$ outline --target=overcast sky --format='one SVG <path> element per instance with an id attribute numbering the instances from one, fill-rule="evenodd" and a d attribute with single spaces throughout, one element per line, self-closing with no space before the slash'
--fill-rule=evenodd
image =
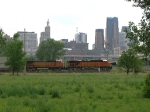
<path id="1" fill-rule="evenodd" d="M 118 17 L 119 23 L 119 30 L 120 32 L 122 26 L 127 26 L 129 21 L 134 21 L 132 22 L 138 23 L 140 20 L 142 16 L 142 10 L 139 8 L 132 7 L 133 2 L 127 2 L 124 0 L 1 0 L 1 4 L 0 9 L 1 13 L 0 20 L 0 28 L 2 28 L 5 33 L 11 36 L 18 31 L 23 31 L 25 27 L 25 29 L 29 32 L 33 31 L 33 32 L 37 33 L 37 37 L 40 38 L 40 33 L 43 32 L 46 25 L 46 23 L 49 18 L 51 30 L 51 38 L 54 38 L 55 40 L 59 40 L 63 38 L 71 40 L 75 39 L 76 27 L 78 27 L 78 32 L 88 33 L 87 34 L 87 40 L 89 44 L 89 48 L 92 49 L 92 45 L 95 41 L 95 29 L 101 28 L 105 30 L 106 26 L 106 18 L 109 17 Z"/>

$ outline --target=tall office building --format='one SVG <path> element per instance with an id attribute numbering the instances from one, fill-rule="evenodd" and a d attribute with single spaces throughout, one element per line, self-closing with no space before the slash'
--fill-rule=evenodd
<path id="1" fill-rule="evenodd" d="M 108 45 L 108 49 L 110 53 L 114 54 L 113 50 L 114 52 L 114 48 L 120 47 L 119 46 L 119 33 L 118 22 L 118 18 L 116 17 L 111 18 L 113 17 L 107 17 L 106 30 L 106 42 Z"/>
<path id="2" fill-rule="evenodd" d="M 128 26 L 122 26 L 121 32 L 125 32 L 126 28 L 129 33 L 130 31 L 130 30 Z"/>
<path id="3" fill-rule="evenodd" d="M 95 32 L 95 49 L 101 51 L 99 52 L 104 52 L 104 29 L 96 29 Z"/>
<path id="4" fill-rule="evenodd" d="M 35 53 L 37 49 L 38 42 L 37 38 L 37 34 L 33 32 L 30 32 L 20 31 L 16 33 L 20 34 L 19 35 L 19 40 L 23 40 L 21 41 L 25 42 L 25 45 L 23 46 L 23 50 L 24 50 L 24 46 L 25 46 L 26 56 L 27 55 L 35 55 Z"/>
<path id="5" fill-rule="evenodd" d="M 45 28 L 45 32 L 41 32 L 40 40 L 40 44 L 43 40 L 46 40 L 50 38 L 50 32 L 49 19 L 47 22 L 47 26 Z"/>
<path id="6" fill-rule="evenodd" d="M 75 34 L 75 39 L 76 43 L 87 43 L 87 34 L 85 33 L 80 32 Z"/>
<path id="7" fill-rule="evenodd" d="M 119 46 L 121 50 L 121 52 L 126 50 L 129 49 L 128 43 L 130 43 L 130 42 L 129 38 L 126 38 L 126 34 L 125 30 L 127 29 L 128 32 L 130 32 L 130 30 L 128 26 L 122 26 L 121 32 L 119 32 Z"/>
<path id="8" fill-rule="evenodd" d="M 129 49 L 128 42 L 129 44 L 129 40 L 130 39 L 126 38 L 126 33 L 124 32 L 119 32 L 119 46 L 121 50 L 121 51 L 125 51 L 125 50 Z"/>
<path id="9" fill-rule="evenodd" d="M 92 44 L 92 50 L 96 49 L 95 48 L 95 44 Z"/>

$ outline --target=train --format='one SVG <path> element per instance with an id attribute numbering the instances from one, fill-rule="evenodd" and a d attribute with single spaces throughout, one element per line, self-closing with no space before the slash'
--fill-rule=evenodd
<path id="1" fill-rule="evenodd" d="M 26 68 L 27 71 L 35 71 L 41 69 L 46 69 L 54 71 L 69 70 L 73 71 L 74 70 L 96 70 L 100 69 L 102 71 L 110 71 L 112 68 L 111 62 L 110 64 L 107 60 L 91 60 L 87 61 L 79 60 L 70 60 L 68 61 L 27 61 Z"/>
<path id="2" fill-rule="evenodd" d="M 54 60 L 52 61 L 27 61 L 26 64 L 26 70 L 27 72 L 34 71 L 41 71 L 39 70 L 44 71 L 44 70 L 55 71 L 75 71 L 92 70 L 97 70 L 99 69 L 101 71 L 110 71 L 112 68 L 112 64 L 110 63 L 106 60 L 90 60 L 86 61 L 82 60 L 64 60 L 66 61 L 58 60 Z M 5 71 L 9 69 L 8 67 L 4 66 L 4 61 L 3 62 L 3 66 L 1 66 L 0 70 L 1 72 L 1 70 Z M 4 60 L 4 58 L 1 57 L 0 56 L 0 60 L 1 62 L 1 58 Z M 2 63 L 0 64 L 2 65 Z M 5 60 L 6 62 L 6 59 Z"/>

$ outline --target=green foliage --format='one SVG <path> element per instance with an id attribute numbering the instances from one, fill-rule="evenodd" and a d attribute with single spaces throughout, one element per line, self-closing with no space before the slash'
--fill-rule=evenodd
<path id="1" fill-rule="evenodd" d="M 129 45 L 129 47 L 134 49 L 138 52 L 144 54 L 144 56 L 148 56 L 150 52 L 150 40 L 149 36 L 150 34 L 149 29 L 150 31 L 150 26 L 148 24 L 150 23 L 147 23 L 145 19 L 142 19 L 140 25 L 138 26 L 133 23 L 134 22 L 129 22 L 129 27 L 131 31 L 132 32 L 125 32 L 127 33 L 126 38 L 129 38 L 130 42 L 128 45 Z"/>
<path id="2" fill-rule="evenodd" d="M 150 98 L 150 73 L 148 73 L 145 80 L 145 84 L 143 88 L 143 94 L 145 98 Z"/>
<path id="3" fill-rule="evenodd" d="M 139 7 L 142 9 L 144 9 L 142 18 L 141 19 L 139 24 L 137 25 L 136 26 L 133 22 L 129 22 L 129 28 L 131 31 L 132 32 L 127 32 L 126 30 L 127 35 L 125 36 L 130 39 L 131 43 L 129 45 L 130 47 L 143 54 L 144 54 L 145 57 L 149 55 L 150 51 L 150 37 L 149 39 L 150 31 L 150 12 L 149 14 L 150 8 L 150 2 L 149 0 L 132 0 L 133 1 L 134 1 L 134 6 Z M 132 1 L 130 0 L 128 0 L 126 1 Z"/>
<path id="4" fill-rule="evenodd" d="M 14 34 L 12 41 L 8 42 L 7 41 L 5 54 L 7 58 L 7 62 L 5 63 L 8 67 L 9 65 L 9 67 L 13 74 L 15 73 L 13 72 L 17 72 L 17 75 L 19 71 L 23 70 L 23 68 L 25 64 L 25 60 L 24 55 L 25 57 L 25 52 L 22 51 L 23 46 L 23 42 L 19 40 L 18 41 L 19 34 L 15 33 L 17 34 Z"/>
<path id="5" fill-rule="evenodd" d="M 36 61 L 38 59 L 34 56 L 27 56 L 27 61 Z"/>
<path id="6" fill-rule="evenodd" d="M 49 73 L 47 74 L 43 73 L 31 74 L 24 76 L 25 75 L 15 76 L 11 76 L 7 74 L 0 75 L 0 101 L 2 102 L 0 105 L 0 110 L 3 112 L 85 112 L 99 112 L 103 111 L 112 112 L 149 112 L 149 100 L 142 97 L 141 90 L 143 86 L 146 74 L 141 73 L 138 75 L 128 75 L 121 73 L 116 73 L 110 74 L 112 73 L 77 73 L 79 74 L 73 73 Z M 54 92 L 54 96 L 61 95 L 60 97 L 52 97 L 52 88 Z M 80 92 L 75 91 L 75 87 L 80 88 Z M 60 93 L 61 90 L 61 94 Z"/>
<path id="7" fill-rule="evenodd" d="M 65 51 L 64 49 L 63 51 L 64 45 L 65 44 L 59 41 L 55 41 L 54 39 L 48 39 L 43 41 L 42 41 L 39 46 L 36 53 L 36 58 L 37 56 L 38 60 L 55 60 L 60 58 L 58 57 L 62 57 L 60 56 L 64 55 Z"/>
<path id="8" fill-rule="evenodd" d="M 81 88 L 81 86 L 79 85 L 75 87 L 75 92 L 79 92 Z"/>
<path id="9" fill-rule="evenodd" d="M 3 55 L 3 52 L 5 48 L 6 42 L 6 38 L 2 38 L 4 37 L 4 33 L 2 29 L 0 29 L 0 55 Z"/>
<path id="10" fill-rule="evenodd" d="M 136 73 L 140 71 L 142 66 L 143 65 L 142 60 L 140 60 L 136 52 L 134 51 L 136 50 L 130 49 L 126 50 L 128 51 L 123 51 L 121 56 L 118 60 L 118 62 L 117 66 L 120 68 L 124 68 L 126 71 L 128 75 L 129 71 L 134 69 L 134 73 L 135 71 Z"/>
<path id="11" fill-rule="evenodd" d="M 39 90 L 39 95 L 43 95 L 47 92 L 46 91 L 44 87 L 40 87 Z"/>
<path id="12" fill-rule="evenodd" d="M 90 85 L 91 86 L 87 86 L 87 92 L 89 93 L 93 93 L 94 91 L 94 87 Z"/>
<path id="13" fill-rule="evenodd" d="M 59 92 L 58 88 L 52 88 L 50 92 L 50 93 L 52 96 L 52 98 L 60 98 L 61 97 L 60 90 Z"/>

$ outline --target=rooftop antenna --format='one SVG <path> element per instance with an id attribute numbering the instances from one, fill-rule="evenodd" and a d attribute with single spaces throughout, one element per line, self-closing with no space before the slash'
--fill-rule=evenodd
<path id="1" fill-rule="evenodd" d="M 48 27 L 49 25 L 49 20 L 48 18 L 47 25 Z"/>

